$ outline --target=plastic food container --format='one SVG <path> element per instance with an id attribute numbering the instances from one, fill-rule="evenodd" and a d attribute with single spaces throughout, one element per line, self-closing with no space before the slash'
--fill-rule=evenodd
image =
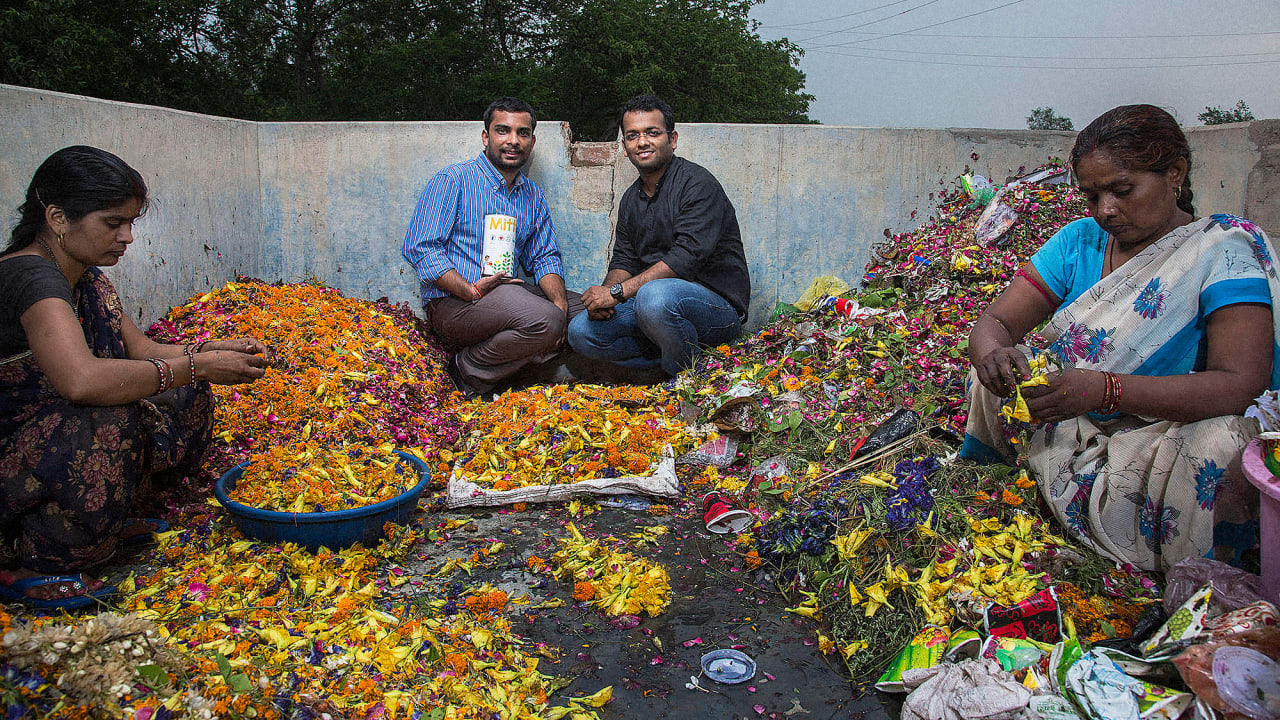
<path id="1" fill-rule="evenodd" d="M 396 470 L 401 474 L 413 473 L 419 479 L 411 488 L 397 497 L 367 506 L 327 512 L 293 513 L 259 509 L 231 500 L 229 495 L 249 463 L 242 463 L 227 471 L 216 483 L 214 489 L 215 497 L 228 511 L 238 529 L 247 537 L 273 543 L 293 542 L 315 551 L 322 546 L 336 550 L 359 542 L 367 546 L 373 545 L 384 536 L 383 527 L 386 522 L 403 523 L 409 519 L 430 479 L 430 470 L 421 460 L 403 451 L 395 451 L 402 459 Z"/>
<path id="2" fill-rule="evenodd" d="M 1273 599 L 1280 591 L 1280 481 L 1268 468 L 1263 459 L 1264 448 L 1261 440 L 1254 438 L 1244 450 L 1242 460 L 1243 472 L 1248 480 L 1260 491 L 1260 522 L 1261 578 L 1268 595 Z"/>

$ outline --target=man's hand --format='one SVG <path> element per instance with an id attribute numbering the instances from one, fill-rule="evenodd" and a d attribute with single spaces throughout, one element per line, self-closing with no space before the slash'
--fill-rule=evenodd
<path id="1" fill-rule="evenodd" d="M 588 287 L 582 295 L 582 301 L 586 309 L 591 312 L 593 319 L 597 319 L 595 313 L 608 310 L 611 317 L 613 308 L 617 305 L 617 302 L 610 293 L 608 288 L 602 285 Z"/>
<path id="2" fill-rule="evenodd" d="M 522 282 L 520 279 L 507 276 L 504 272 L 489 276 L 485 276 L 471 286 L 476 293 L 472 300 L 478 300 L 492 290 L 502 284 L 517 284 Z"/>

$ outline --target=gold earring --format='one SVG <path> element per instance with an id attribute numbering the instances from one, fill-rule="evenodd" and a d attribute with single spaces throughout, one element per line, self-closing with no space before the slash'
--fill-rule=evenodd
<path id="1" fill-rule="evenodd" d="M 58 245 L 64 252 L 66 251 L 65 246 L 65 233 L 60 233 L 57 238 Z"/>

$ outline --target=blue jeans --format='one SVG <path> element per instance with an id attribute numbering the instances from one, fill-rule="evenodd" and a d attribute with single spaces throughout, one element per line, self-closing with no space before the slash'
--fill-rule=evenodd
<path id="1" fill-rule="evenodd" d="M 627 368 L 646 369 L 661 368 L 672 377 L 688 367 L 702 347 L 725 343 L 735 338 L 742 328 L 737 311 L 720 295 L 699 284 L 675 278 L 665 278 L 648 282 L 642 286 L 635 297 L 616 306 L 614 316 L 606 320 L 592 320 L 587 312 L 579 313 L 568 325 L 568 342 L 576 352 L 591 359 L 607 361 Z"/>

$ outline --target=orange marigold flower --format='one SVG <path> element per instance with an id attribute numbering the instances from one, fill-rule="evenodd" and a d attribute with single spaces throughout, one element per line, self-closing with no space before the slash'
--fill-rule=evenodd
<path id="1" fill-rule="evenodd" d="M 762 565 L 762 561 L 756 549 L 753 549 L 744 556 L 744 562 L 749 569 L 757 569 Z"/>
<path id="2" fill-rule="evenodd" d="M 459 653 L 450 653 L 445 655 L 444 663 L 448 668 L 458 675 L 462 675 L 466 673 L 469 667 L 469 660 L 467 656 Z"/>
<path id="3" fill-rule="evenodd" d="M 1002 491 L 1002 502 L 1011 506 L 1017 506 L 1023 503 L 1023 498 L 1012 492 L 1007 489 Z"/>
<path id="4" fill-rule="evenodd" d="M 573 597 L 576 601 L 589 601 L 595 598 L 596 590 L 592 583 L 583 581 L 575 583 Z"/>

